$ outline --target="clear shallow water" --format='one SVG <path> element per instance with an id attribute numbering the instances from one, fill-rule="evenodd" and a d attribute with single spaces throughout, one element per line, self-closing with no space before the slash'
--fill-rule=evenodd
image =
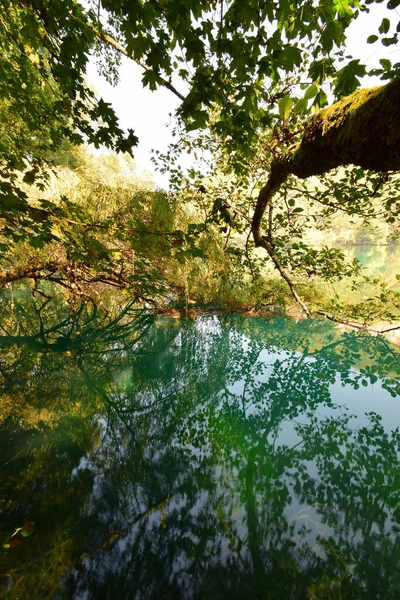
<path id="1" fill-rule="evenodd" d="M 67 311 L 50 303 L 3 299 L 0 365 L 2 395 L 0 402 L 0 469 L 1 595 L 12 598 L 319 598 L 398 598 L 400 593 L 400 353 L 384 340 L 353 333 L 340 334 L 329 322 L 207 316 L 193 321 L 111 319 L 104 323 L 88 308 Z"/>

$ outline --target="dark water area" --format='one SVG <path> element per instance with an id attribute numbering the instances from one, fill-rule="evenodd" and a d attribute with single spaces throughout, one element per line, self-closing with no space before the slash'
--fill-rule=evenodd
<path id="1" fill-rule="evenodd" d="M 6 598 L 111 599 L 210 598 L 366 598 L 399 599 L 400 593 L 400 353 L 384 339 L 354 332 L 340 333 L 330 322 L 319 321 L 210 316 L 189 320 L 157 319 L 124 311 L 103 319 L 87 304 L 68 308 L 51 300 L 3 296 L 0 341 L 0 596 Z"/>

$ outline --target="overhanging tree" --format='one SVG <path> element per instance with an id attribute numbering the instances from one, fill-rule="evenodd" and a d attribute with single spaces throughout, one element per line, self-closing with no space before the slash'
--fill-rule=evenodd
<path id="1" fill-rule="evenodd" d="M 47 238 L 52 237 L 48 223 L 54 207 L 44 206 L 41 213 L 32 213 L 15 179 L 15 171 L 24 171 L 27 182 L 38 180 L 41 166 L 51 162 L 45 151 L 55 149 L 64 136 L 76 143 L 89 142 L 107 145 L 116 150 L 131 151 L 137 140 L 132 130 L 125 136 L 111 107 L 92 93 L 85 81 L 85 71 L 91 52 L 102 54 L 106 77 L 115 78 L 121 54 L 127 55 L 144 69 L 143 84 L 154 90 L 163 85 L 182 100 L 178 113 L 187 130 L 209 129 L 220 139 L 237 175 L 244 172 L 243 165 L 257 153 L 257 143 L 265 130 L 279 130 L 280 146 L 269 156 L 270 179 L 262 189 L 254 212 L 253 229 L 255 244 L 267 246 L 261 231 L 261 221 L 270 197 L 290 173 L 303 177 L 324 172 L 338 165 L 351 163 L 384 171 L 398 169 L 398 154 L 396 149 L 399 64 L 392 65 L 388 59 L 382 59 L 378 75 L 393 82 L 385 89 L 359 93 L 310 119 L 310 112 L 327 104 L 327 85 L 338 98 L 354 93 L 367 69 L 359 59 L 345 55 L 346 32 L 349 26 L 370 3 L 326 1 L 317 4 L 311 2 L 232 2 L 151 0 L 147 2 L 107 1 L 83 5 L 73 0 L 28 0 L 18 3 L 2 0 L 1 38 L 3 47 L 1 96 L 9 101 L 8 109 L 25 124 L 22 138 L 35 146 L 34 151 L 28 152 L 24 143 L 16 161 L 7 147 L 2 151 L 2 216 L 11 233 L 24 227 L 30 230 L 32 239 L 46 231 Z M 376 147 L 373 132 L 386 130 L 387 160 L 371 164 L 365 159 L 372 145 Z M 386 48 L 396 44 L 399 36 L 386 16 L 368 42 L 375 43 L 379 37 Z M 51 126 L 46 142 L 37 142 L 46 115 Z M 43 88 L 47 88 L 47 103 L 44 111 L 37 94 Z M 389 0 L 388 9 L 396 9 L 397 0 Z M 292 107 L 297 116 L 293 123 L 288 116 Z M 362 129 L 369 136 L 354 137 Z M 384 110 L 376 112 L 380 102 L 384 103 Z M 189 90 L 185 97 L 178 87 Z M 282 121 L 275 119 L 278 108 Z"/>

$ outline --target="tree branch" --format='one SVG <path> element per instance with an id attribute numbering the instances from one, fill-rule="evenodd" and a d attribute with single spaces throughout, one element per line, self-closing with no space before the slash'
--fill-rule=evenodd
<path id="1" fill-rule="evenodd" d="M 271 172 L 267 183 L 260 191 L 252 222 L 252 229 L 254 241 L 257 247 L 263 247 L 268 253 L 277 270 L 288 285 L 291 292 L 295 300 L 303 310 L 307 316 L 311 316 L 311 311 L 301 299 L 290 276 L 281 263 L 275 252 L 274 245 L 271 233 L 272 229 L 272 222 L 269 223 L 268 232 L 266 236 L 262 234 L 261 226 L 263 217 L 267 208 L 271 208 L 271 202 L 275 194 L 287 179 L 289 173 L 287 167 L 285 160 L 281 161 L 274 161 L 271 166 Z M 269 211 L 270 222 L 272 218 L 271 211 Z"/>
<path id="2" fill-rule="evenodd" d="M 32 265 L 18 266 L 11 268 L 6 271 L 0 272 L 0 286 L 22 279 L 27 278 L 36 278 L 41 272 L 45 271 L 49 271 L 52 273 L 56 272 L 59 268 L 58 264 L 54 262 L 49 262 L 36 265 Z"/>
<path id="3" fill-rule="evenodd" d="M 92 24 L 88 23 L 89 26 L 96 34 L 102 41 L 111 46 L 119 52 L 131 60 L 135 62 L 146 71 L 153 71 L 153 69 L 146 64 L 142 59 L 136 59 L 133 55 L 128 53 L 122 45 L 109 35 L 103 31 L 98 29 Z M 158 75 L 160 81 L 162 85 L 168 89 L 174 94 L 181 100 L 184 101 L 185 97 L 168 81 L 162 77 Z"/>

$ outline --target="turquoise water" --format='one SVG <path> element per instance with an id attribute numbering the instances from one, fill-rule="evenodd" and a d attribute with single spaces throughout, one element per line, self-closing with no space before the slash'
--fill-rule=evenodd
<path id="1" fill-rule="evenodd" d="M 153 319 L 128 312 L 103 319 L 89 306 L 63 308 L 52 301 L 2 298 L 3 328 L 0 337 L 0 467 L 1 594 L 8 598 L 146 598 L 367 598 L 398 599 L 400 591 L 400 353 L 383 339 L 355 333 L 339 333 L 332 324 L 320 321 L 207 316 L 191 320 Z"/>
<path id="2" fill-rule="evenodd" d="M 357 258 L 363 266 L 363 273 L 372 277 L 381 277 L 386 281 L 391 283 L 396 282 L 395 275 L 400 273 L 400 245 L 373 246 L 363 245 L 350 247 L 345 249 L 345 253 L 350 259 Z"/>

